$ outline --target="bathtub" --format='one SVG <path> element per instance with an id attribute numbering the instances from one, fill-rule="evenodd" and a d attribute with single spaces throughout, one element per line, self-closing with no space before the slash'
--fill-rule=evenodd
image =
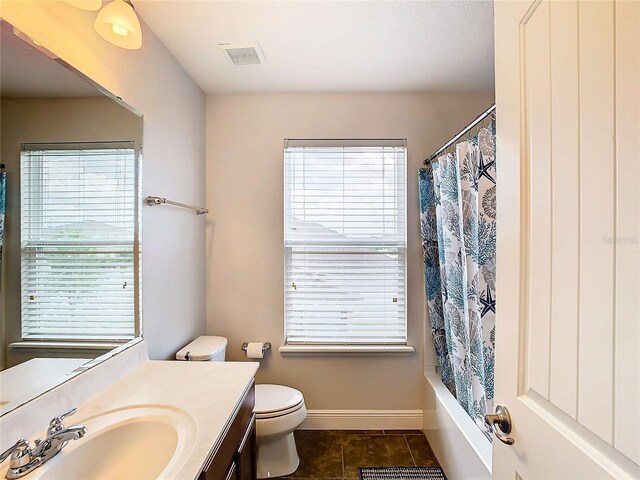
<path id="1" fill-rule="evenodd" d="M 423 428 L 426 436 L 446 475 L 449 480 L 491 480 L 491 460 L 492 454 L 491 443 L 480 430 L 441 381 L 435 367 L 427 367 L 425 372 Z"/>

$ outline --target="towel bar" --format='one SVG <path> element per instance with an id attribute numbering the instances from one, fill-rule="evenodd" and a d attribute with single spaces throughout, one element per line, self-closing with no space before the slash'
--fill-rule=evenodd
<path id="1" fill-rule="evenodd" d="M 202 207 L 198 207 L 169 200 L 165 198 L 156 196 L 149 196 L 145 198 L 147 205 L 151 206 L 163 204 L 168 204 L 176 206 L 183 208 L 190 209 L 195 211 L 197 215 L 200 215 L 209 213 L 209 209 Z"/>

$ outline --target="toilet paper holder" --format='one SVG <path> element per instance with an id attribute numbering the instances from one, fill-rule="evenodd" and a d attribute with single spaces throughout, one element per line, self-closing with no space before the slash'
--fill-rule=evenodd
<path id="1" fill-rule="evenodd" d="M 272 346 L 270 342 L 265 342 L 262 348 L 262 351 L 263 353 L 272 348 L 270 347 Z M 241 346 L 241 350 L 246 352 L 248 347 L 248 342 L 243 342 Z"/>

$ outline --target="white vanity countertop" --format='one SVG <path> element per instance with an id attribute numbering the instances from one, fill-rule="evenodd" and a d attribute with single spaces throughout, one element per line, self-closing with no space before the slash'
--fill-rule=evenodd
<path id="1" fill-rule="evenodd" d="M 120 412 L 160 407 L 179 413 L 178 432 L 183 431 L 182 451 L 166 473 L 160 474 L 160 478 L 197 479 L 212 453 L 216 451 L 253 380 L 259 366 L 258 362 L 211 362 L 151 361 L 146 358 L 146 345 L 141 344 L 77 377 L 4 416 L 0 420 L 1 437 L 6 448 L 19 438 L 26 436 L 33 440 L 44 435 L 48 419 L 72 407 L 77 407 L 77 413 L 65 421 L 66 426 L 87 424 L 89 431 L 86 437 L 68 445 L 58 456 L 26 476 L 25 480 L 38 478 L 76 448 L 90 439 L 93 419 Z M 4 476 L 9 464 L 7 459 L 0 468 L 0 476 Z M 148 451 L 150 462 L 155 452 Z"/>
<path id="2" fill-rule="evenodd" d="M 146 361 L 133 371 L 78 408 L 76 415 L 66 421 L 70 424 L 82 424 L 82 419 L 113 409 L 135 405 L 148 404 L 162 405 L 181 409 L 193 418 L 197 431 L 193 449 L 180 469 L 176 477 L 182 479 L 196 479 L 202 470 L 206 461 L 222 440 L 228 425 L 240 405 L 245 393 L 251 385 L 259 364 L 255 362 L 195 362 L 173 361 Z"/>

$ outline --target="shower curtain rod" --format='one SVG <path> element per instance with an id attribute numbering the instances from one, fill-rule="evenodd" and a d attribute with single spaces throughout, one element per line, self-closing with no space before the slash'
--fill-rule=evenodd
<path id="1" fill-rule="evenodd" d="M 493 114 L 495 111 L 495 102 L 485 111 L 477 117 L 468 125 L 448 142 L 444 146 L 439 149 L 427 159 L 423 163 L 427 165 L 453 144 L 459 139 L 481 122 L 488 116 Z"/>

